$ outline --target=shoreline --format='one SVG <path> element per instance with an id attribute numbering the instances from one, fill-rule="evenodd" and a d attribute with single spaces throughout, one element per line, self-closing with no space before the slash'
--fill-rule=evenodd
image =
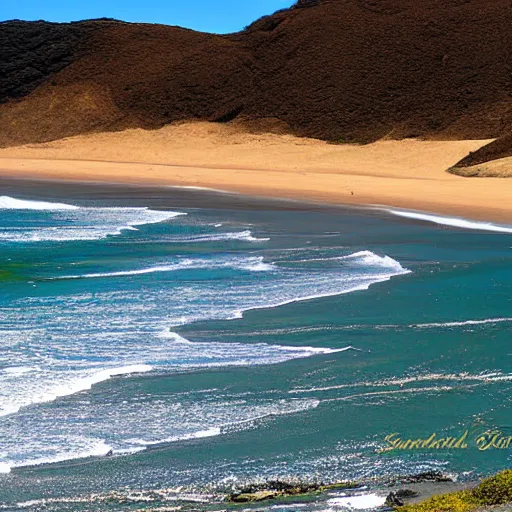
<path id="1" fill-rule="evenodd" d="M 197 121 L 169 125 L 157 130 L 132 129 L 116 132 L 87 134 L 46 143 L 0 148 L 0 177 L 9 178 L 160 187 L 192 187 L 248 196 L 337 205 L 399 208 L 485 221 L 512 224 L 512 180 L 505 178 L 467 178 L 448 173 L 450 168 L 470 153 L 488 144 L 489 140 L 430 141 L 417 139 L 383 140 L 367 145 L 337 144 L 285 134 L 269 133 L 253 133 L 236 124 L 222 124 Z"/>
<path id="2" fill-rule="evenodd" d="M 392 482 L 345 481 L 329 484 L 296 480 L 279 480 L 250 483 L 231 489 L 216 487 L 212 494 L 211 489 L 206 492 L 199 490 L 192 485 L 189 491 L 183 488 L 183 494 L 176 496 L 175 501 L 183 508 L 195 504 L 196 500 L 187 498 L 192 494 L 204 497 L 205 510 L 215 511 L 220 510 L 236 510 L 242 507 L 258 507 L 261 511 L 279 507 L 301 507 L 305 505 L 320 506 L 338 502 L 344 503 L 346 508 L 352 508 L 349 504 L 353 502 L 368 505 L 355 508 L 369 510 L 399 510 L 402 506 L 415 510 L 432 500 L 436 500 L 443 496 L 452 496 L 462 492 L 473 491 L 486 480 L 482 477 L 461 482 L 447 478 L 434 479 L 403 475 Z M 131 502 L 125 491 L 114 489 L 91 495 L 88 501 L 85 495 L 79 497 L 83 502 L 96 503 L 106 502 L 124 504 Z M 150 507 L 136 509 L 140 512 L 147 510 L 160 510 L 150 505 L 160 505 L 159 495 L 165 495 L 165 491 L 139 490 L 140 496 L 145 498 Z M 67 499 L 56 497 L 48 500 L 58 503 Z M 60 467 L 57 462 L 54 467 Z M 138 503 L 137 497 L 133 503 Z M 489 510 L 484 507 L 480 510 Z"/>
<path id="3" fill-rule="evenodd" d="M 435 200 L 416 196 L 406 197 L 390 189 L 397 180 L 410 187 L 417 185 L 426 192 L 437 186 L 435 180 L 408 178 L 306 172 L 274 171 L 252 169 L 174 164 L 155 164 L 101 161 L 91 160 L 8 158 L 0 157 L 0 178 L 21 181 L 35 181 L 52 183 L 121 186 L 137 187 L 172 188 L 237 196 L 242 200 L 257 199 L 284 200 L 320 206 L 344 207 L 359 207 L 377 210 L 389 210 L 396 209 L 512 225 L 512 201 L 504 202 L 509 190 L 504 187 L 503 198 L 496 198 L 495 202 L 501 204 L 497 207 L 491 207 L 488 200 L 470 206 L 467 200 L 451 197 L 445 192 Z M 482 180 L 456 177 L 459 180 Z M 354 189 L 363 191 L 358 194 Z"/>
<path id="4" fill-rule="evenodd" d="M 45 199 L 50 190 L 53 199 L 57 188 L 59 200 L 91 199 L 91 195 L 104 200 L 110 191 L 116 200 L 120 192 L 122 197 L 130 194 L 138 202 L 145 203 L 149 194 L 169 192 L 159 198 L 166 201 L 173 200 L 173 207 L 192 208 L 200 201 L 202 208 L 260 209 L 269 207 L 273 210 L 314 211 L 320 210 L 345 211 L 349 214 L 354 211 L 362 211 L 402 218 L 406 222 L 424 222 L 442 227 L 507 234 L 512 233 L 512 224 L 459 216 L 450 216 L 436 212 L 396 207 L 388 205 L 326 202 L 302 198 L 267 196 L 195 186 L 165 185 L 141 183 L 129 183 L 106 181 L 68 180 L 57 178 L 39 178 L 2 175 L 0 170 L 0 195 L 20 194 L 39 197 L 42 192 Z M 76 183 L 88 188 L 75 196 L 68 194 Z M 1 192 L 6 185 L 14 189 Z"/>

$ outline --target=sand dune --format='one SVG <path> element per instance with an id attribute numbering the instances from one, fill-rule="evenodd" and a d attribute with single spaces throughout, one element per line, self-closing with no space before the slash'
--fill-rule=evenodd
<path id="1" fill-rule="evenodd" d="M 469 179 L 447 173 L 446 169 L 471 152 L 490 141 L 421 141 L 417 140 L 381 141 L 368 145 L 333 145 L 321 141 L 285 135 L 248 133 L 236 125 L 197 122 L 172 125 L 153 131 L 134 129 L 121 132 L 79 136 L 54 142 L 0 149 L 0 167 L 2 175 L 36 178 L 205 187 L 249 194 L 351 204 L 379 204 L 512 223 L 512 184 L 510 180 L 495 178 Z"/>

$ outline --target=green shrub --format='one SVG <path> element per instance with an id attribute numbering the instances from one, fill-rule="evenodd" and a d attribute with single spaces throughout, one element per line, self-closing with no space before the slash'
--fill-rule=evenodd
<path id="1" fill-rule="evenodd" d="M 483 505 L 499 505 L 512 502 L 512 470 L 507 470 L 485 480 L 477 487 L 473 491 L 473 496 Z"/>
<path id="2" fill-rule="evenodd" d="M 486 479 L 474 489 L 447 494 L 434 496 L 427 500 L 418 504 L 402 506 L 398 508 L 399 512 L 469 512 L 479 507 L 486 506 L 500 505 L 508 503 L 512 503 L 512 470 L 506 470 L 492 477 Z"/>
<path id="3" fill-rule="evenodd" d="M 470 491 L 458 491 L 460 492 L 434 496 L 427 500 L 418 504 L 402 506 L 397 509 L 401 512 L 468 512 L 476 508 L 479 505 L 475 501 Z"/>

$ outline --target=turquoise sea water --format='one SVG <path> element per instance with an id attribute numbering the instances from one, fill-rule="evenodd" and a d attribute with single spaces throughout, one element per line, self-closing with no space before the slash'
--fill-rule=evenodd
<path id="1" fill-rule="evenodd" d="M 512 239 L 510 227 L 485 226 L 381 210 L 320 208 L 289 203 L 247 202 L 229 196 L 181 191 L 133 193 L 114 189 L 105 194 L 85 189 L 73 196 L 50 188 L 19 191 L 11 187 L 0 198 L 0 504 L 5 509 L 103 510 L 122 501 L 127 507 L 167 506 L 187 500 L 215 502 L 217 494 L 243 483 L 274 478 L 324 481 L 355 480 L 367 483 L 433 469 L 468 479 L 509 467 L 512 453 L 507 449 L 478 450 L 473 439 L 489 428 L 511 436 L 512 345 Z M 399 433 L 403 439 L 460 436 L 469 428 L 468 448 L 459 450 L 428 449 L 379 453 L 388 434 Z M 301 508 L 344 508 L 336 495 L 328 505 L 308 505 Z"/>

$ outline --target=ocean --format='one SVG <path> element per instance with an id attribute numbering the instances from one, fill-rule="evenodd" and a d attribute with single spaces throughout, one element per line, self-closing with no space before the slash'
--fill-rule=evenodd
<path id="1" fill-rule="evenodd" d="M 223 494 L 246 483 L 274 479 L 322 482 L 355 481 L 367 486 L 348 498 L 344 492 L 283 508 L 307 510 L 370 508 L 380 503 L 371 487 L 399 476 L 438 471 L 460 479 L 473 479 L 511 466 L 511 451 L 506 446 L 482 448 L 477 437 L 490 429 L 511 436 L 512 346 L 512 227 L 383 208 L 339 208 L 285 201 L 272 201 L 191 189 L 161 189 L 11 182 L 0 182 L 0 508 L 8 510 L 108 510 L 156 507 L 221 507 Z M 467 433 L 465 449 L 430 448 L 385 450 L 388 435 L 407 439 L 460 437 Z"/>

